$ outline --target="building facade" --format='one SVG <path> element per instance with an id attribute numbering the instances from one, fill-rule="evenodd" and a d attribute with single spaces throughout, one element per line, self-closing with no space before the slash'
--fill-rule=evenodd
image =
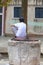
<path id="1" fill-rule="evenodd" d="M 43 35 L 43 0 L 28 0 L 28 5 L 27 12 L 28 10 L 27 15 L 27 19 L 28 29 L 28 33 L 33 34 L 39 35 Z"/>
<path id="2" fill-rule="evenodd" d="M 43 0 L 28 0 L 27 7 L 27 33 L 32 34 L 34 34 L 43 35 Z M 1 19 L 0 26 L 0 32 L 1 30 L 0 35 L 11 34 L 12 34 L 11 25 L 12 24 L 19 22 L 19 18 L 22 14 L 21 15 L 22 11 L 22 8 L 21 10 L 22 6 L 22 0 L 13 0 L 9 3 L 8 4 L 7 9 L 3 8 L 5 7 L 0 8 L 0 21 Z M 6 10 L 6 12 L 4 11 Z"/>

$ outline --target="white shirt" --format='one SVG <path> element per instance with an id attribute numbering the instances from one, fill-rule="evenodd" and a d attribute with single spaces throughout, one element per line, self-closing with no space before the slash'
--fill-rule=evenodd
<path id="1" fill-rule="evenodd" d="M 22 22 L 14 24 L 14 25 L 18 27 L 18 30 L 14 29 L 13 29 L 15 33 L 16 36 L 19 37 L 25 37 L 26 35 L 26 24 Z"/>

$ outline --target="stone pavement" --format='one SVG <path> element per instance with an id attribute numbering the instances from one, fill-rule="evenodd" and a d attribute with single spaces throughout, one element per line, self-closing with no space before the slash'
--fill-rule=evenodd
<path id="1" fill-rule="evenodd" d="M 0 36 L 0 47 L 7 47 L 8 45 L 8 40 L 12 38 L 13 37 L 10 37 Z"/>
<path id="2" fill-rule="evenodd" d="M 9 65 L 9 62 L 4 60 L 1 60 L 0 63 L 0 65 Z"/>
<path id="3" fill-rule="evenodd" d="M 40 65 L 43 65 L 43 62 L 40 62 Z"/>
<path id="4" fill-rule="evenodd" d="M 7 52 L 8 46 L 8 40 L 12 38 L 13 37 L 10 37 L 0 36 L 0 52 Z"/>

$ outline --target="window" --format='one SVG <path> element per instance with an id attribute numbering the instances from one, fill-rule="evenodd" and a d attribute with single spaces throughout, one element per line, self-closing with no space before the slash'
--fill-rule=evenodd
<path id="1" fill-rule="evenodd" d="M 36 7 L 35 10 L 35 18 L 43 18 L 43 7 Z"/>
<path id="2" fill-rule="evenodd" d="M 0 7 L 0 13 L 2 13 L 2 7 Z"/>
<path id="3" fill-rule="evenodd" d="M 22 8 L 20 7 L 14 7 L 14 17 L 20 17 L 22 13 Z"/>

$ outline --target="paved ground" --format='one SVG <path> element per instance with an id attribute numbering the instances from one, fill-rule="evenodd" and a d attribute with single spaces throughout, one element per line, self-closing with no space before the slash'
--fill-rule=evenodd
<path id="1" fill-rule="evenodd" d="M 0 47 L 7 47 L 8 45 L 8 40 L 12 38 L 13 37 L 8 37 L 0 36 Z"/>
<path id="2" fill-rule="evenodd" d="M 0 52 L 7 52 L 8 46 L 8 40 L 12 38 L 13 37 L 8 37 L 0 36 Z"/>

